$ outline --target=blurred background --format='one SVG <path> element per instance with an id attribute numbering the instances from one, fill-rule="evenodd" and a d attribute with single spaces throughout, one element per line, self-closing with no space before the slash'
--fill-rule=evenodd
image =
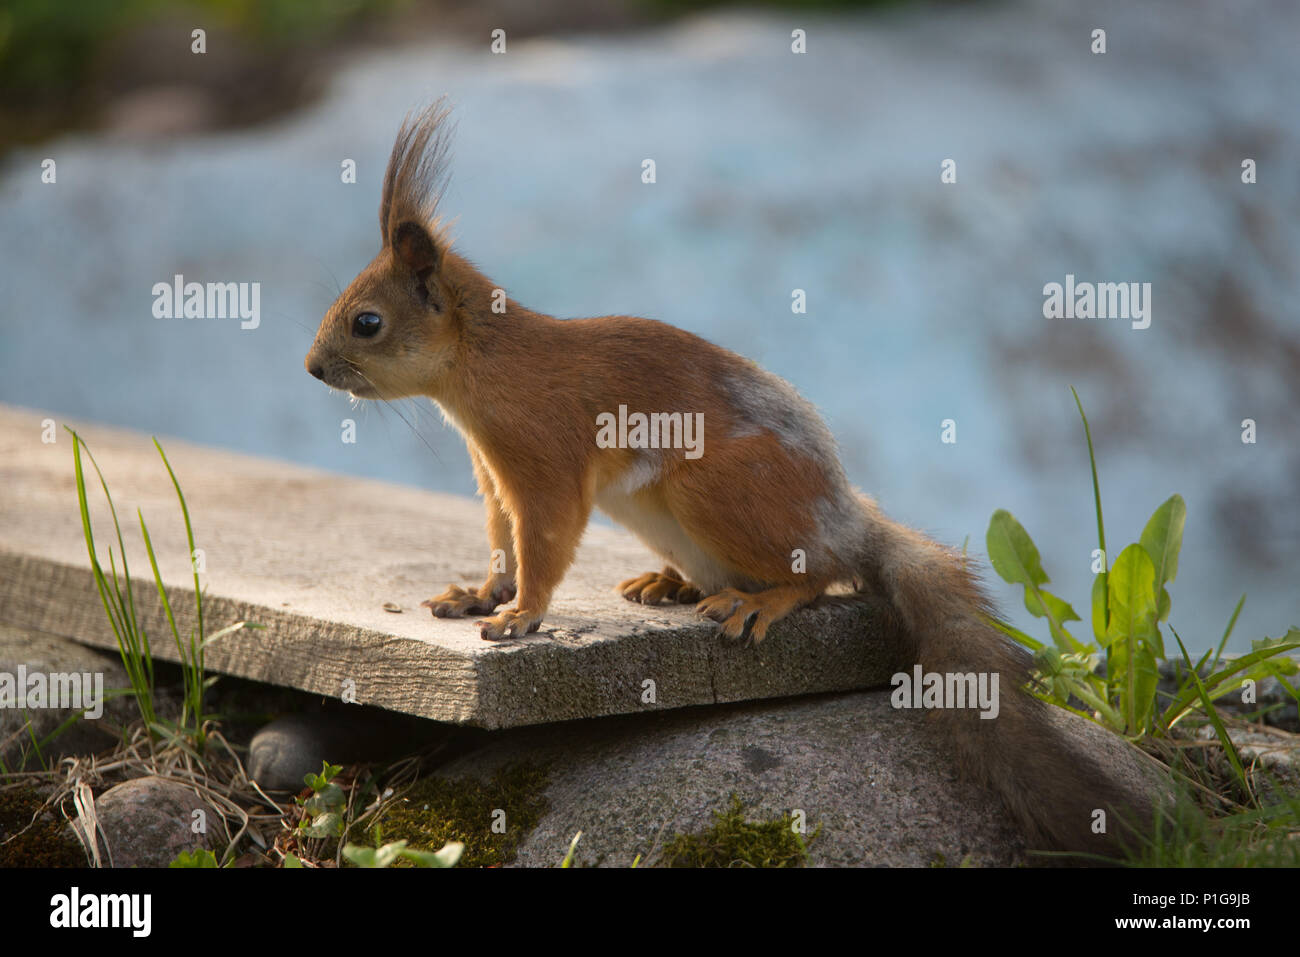
<path id="1" fill-rule="evenodd" d="M 1196 651 L 1216 643 L 1241 592 L 1249 596 L 1231 647 L 1300 624 L 1300 251 L 1299 6 L 1286 0 L 1121 0 L 940 3 L 772 3 L 743 7 L 643 0 L 451 3 L 414 0 L 195 0 L 191 3 L 6 0 L 0 18 L 0 401 L 346 472 L 469 495 L 474 487 L 464 444 L 426 401 L 353 407 L 306 375 L 302 360 L 325 308 L 378 250 L 377 206 L 385 159 L 404 113 L 446 93 L 456 106 L 452 182 L 444 203 L 459 249 L 523 304 L 563 317 L 627 312 L 666 320 L 749 356 L 791 381 L 820 407 L 840 440 L 848 473 L 895 517 L 981 554 L 991 512 L 1008 508 L 1035 538 L 1057 590 L 1086 616 L 1095 525 L 1086 445 L 1069 387 L 1076 387 L 1092 422 L 1110 542 L 1134 542 L 1154 507 L 1178 491 L 1189 509 L 1171 622 Z M 1043 318 L 1043 286 L 1071 273 L 1080 281 L 1152 283 L 1152 326 L 1138 332 L 1126 321 Z M 261 282 L 261 326 L 243 331 L 236 320 L 155 320 L 151 287 L 178 274 L 193 282 Z M 1015 623 L 1042 637 L 1012 589 L 997 582 L 992 590 Z M 357 419 L 357 444 L 340 443 L 341 419 Z M 791 313 L 793 289 L 807 291 L 807 314 Z M 957 421 L 957 443 L 940 442 L 942 420 Z M 1244 418 L 1257 421 L 1257 443 L 1242 444 Z M 641 183 L 643 159 L 655 159 L 657 183 Z M 57 183 L 41 183 L 44 159 L 57 161 Z M 206 54 L 191 53 L 193 29 L 206 31 Z M 939 182 L 945 159 L 956 161 L 956 184 Z M 505 30 L 506 53 L 490 52 L 492 30 Z M 1258 183 L 1241 182 L 1245 158 L 1256 161 Z M 791 53 L 793 30 L 805 30 L 807 53 Z M 356 161 L 356 183 L 340 181 L 344 160 Z M 1106 30 L 1106 53 L 1092 53 L 1096 28 Z"/>

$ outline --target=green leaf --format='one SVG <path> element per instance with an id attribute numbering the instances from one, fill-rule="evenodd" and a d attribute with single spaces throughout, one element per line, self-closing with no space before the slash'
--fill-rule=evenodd
<path id="1" fill-rule="evenodd" d="M 1155 597 L 1155 566 L 1140 545 L 1130 545 L 1121 554 L 1108 574 L 1108 604 L 1110 612 L 1110 621 L 1103 644 L 1109 646 L 1118 640 L 1134 638 L 1145 640 L 1154 635 L 1157 609 Z"/>
<path id="2" fill-rule="evenodd" d="M 1109 622 L 1105 644 L 1110 649 L 1109 680 L 1119 687 L 1120 709 L 1124 716 L 1128 735 L 1138 735 L 1145 732 L 1147 721 L 1153 711 L 1158 675 L 1156 660 L 1159 641 L 1156 620 L 1158 606 L 1155 596 L 1155 567 L 1146 551 L 1135 543 L 1123 551 L 1108 575 Z"/>
<path id="3" fill-rule="evenodd" d="M 284 869 L 303 869 L 303 866 L 299 858 L 291 853 L 285 855 L 283 866 Z"/>
<path id="4" fill-rule="evenodd" d="M 1038 551 L 1026 530 L 1008 511 L 999 508 L 992 516 L 986 538 L 986 546 L 990 561 L 997 573 L 1007 582 L 1025 586 L 1025 608 L 1036 617 L 1047 618 L 1053 639 L 1063 651 L 1080 651 L 1083 647 L 1064 630 L 1064 621 L 1081 620 L 1068 604 L 1040 587 L 1050 581 L 1043 569 Z"/>
<path id="5" fill-rule="evenodd" d="M 388 868 L 401 857 L 407 841 L 401 840 L 384 845 L 379 848 L 372 848 L 350 844 L 345 846 L 342 853 L 345 859 L 359 867 L 366 868 Z"/>
<path id="6" fill-rule="evenodd" d="M 1106 634 L 1108 623 L 1108 588 L 1109 572 L 1103 571 L 1094 577 L 1091 596 L 1091 616 L 1094 636 L 1100 645 L 1105 647 L 1107 643 Z"/>
<path id="7" fill-rule="evenodd" d="M 314 838 L 326 838 L 342 836 L 343 830 L 343 823 L 342 816 L 337 812 L 331 811 L 313 818 L 311 824 L 301 828 L 301 832 L 304 836 Z"/>
<path id="8" fill-rule="evenodd" d="M 304 782 L 315 791 L 319 791 L 325 788 L 333 778 L 341 772 L 343 766 L 332 765 L 324 761 L 322 773 L 318 775 L 310 772 L 304 776 Z"/>
<path id="9" fill-rule="evenodd" d="M 330 783 L 307 799 L 302 805 L 309 814 L 318 814 L 340 809 L 346 805 L 346 795 L 338 785 Z"/>
<path id="10" fill-rule="evenodd" d="M 1042 568 L 1039 553 L 1027 532 L 1019 522 L 1006 510 L 1000 508 L 992 516 L 986 538 L 989 559 L 995 570 L 1008 583 L 1036 586 L 1048 582 L 1048 577 Z"/>
<path id="11" fill-rule="evenodd" d="M 421 867 L 440 868 L 450 868 L 455 866 L 462 856 L 464 849 L 464 844 L 457 842 L 450 842 L 437 852 L 429 852 L 412 848 L 405 848 L 400 855 Z"/>
<path id="12" fill-rule="evenodd" d="M 375 848 L 349 844 L 345 846 L 342 853 L 345 859 L 359 867 L 366 868 L 386 868 L 397 862 L 400 857 L 411 861 L 419 867 L 446 868 L 454 867 L 462 855 L 465 846 L 457 841 L 449 843 L 436 853 L 408 847 L 406 840 L 400 840 Z"/>
<path id="13" fill-rule="evenodd" d="M 1040 588 L 1034 593 L 1027 592 L 1025 601 L 1027 609 L 1037 617 L 1045 617 L 1052 621 L 1058 622 L 1082 620 L 1068 603 L 1044 589 Z"/>
<path id="14" fill-rule="evenodd" d="M 1171 607 L 1171 599 L 1164 586 L 1176 578 L 1179 552 L 1181 547 L 1186 515 L 1185 503 L 1180 495 L 1174 494 L 1158 508 L 1146 525 L 1140 538 L 1140 543 L 1151 559 L 1155 570 L 1155 581 L 1158 594 L 1158 622 L 1167 620 Z"/>
<path id="15" fill-rule="evenodd" d="M 219 865 L 213 853 L 208 850 L 200 848 L 192 852 L 186 851 L 179 854 L 168 866 L 169 868 L 186 869 L 217 869 Z"/>

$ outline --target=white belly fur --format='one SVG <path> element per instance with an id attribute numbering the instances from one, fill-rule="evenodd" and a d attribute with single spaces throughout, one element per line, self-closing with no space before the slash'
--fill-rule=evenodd
<path id="1" fill-rule="evenodd" d="M 674 516 L 651 494 L 646 494 L 642 489 L 628 490 L 626 481 L 610 483 L 596 494 L 595 504 L 612 519 L 632 532 L 646 545 L 660 555 L 707 595 L 728 587 L 741 587 L 734 573 L 716 561 L 691 539 Z"/>

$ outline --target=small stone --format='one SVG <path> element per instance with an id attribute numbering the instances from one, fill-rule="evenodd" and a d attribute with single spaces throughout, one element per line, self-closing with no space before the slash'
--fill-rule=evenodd
<path id="1" fill-rule="evenodd" d="M 393 613 L 402 613 L 403 609 L 399 604 L 392 602 L 386 602 L 382 605 L 384 610 Z"/>
<path id="2" fill-rule="evenodd" d="M 180 783 L 159 777 L 150 776 L 130 780 L 110 788 L 95 799 L 95 811 L 103 832 L 99 836 L 101 855 L 105 863 L 117 868 L 142 867 L 167 867 L 180 853 L 201 848 L 214 849 L 211 836 L 219 830 L 219 813 L 194 792 Z M 80 831 L 80 824 L 74 822 L 73 827 Z"/>

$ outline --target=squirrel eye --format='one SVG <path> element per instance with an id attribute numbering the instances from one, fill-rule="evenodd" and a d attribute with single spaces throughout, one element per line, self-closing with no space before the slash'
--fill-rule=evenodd
<path id="1" fill-rule="evenodd" d="M 354 318 L 352 326 L 352 332 L 354 336 L 362 338 L 370 338 L 378 333 L 382 325 L 381 317 L 373 313 L 363 313 Z"/>

